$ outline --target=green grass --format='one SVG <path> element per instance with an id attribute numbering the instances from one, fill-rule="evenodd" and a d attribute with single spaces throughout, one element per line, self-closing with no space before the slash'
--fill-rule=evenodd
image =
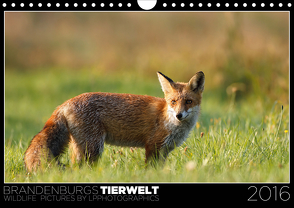
<path id="1" fill-rule="evenodd" d="M 289 182 L 289 105 L 279 101 L 269 102 L 259 99 L 259 95 L 252 95 L 237 101 L 218 96 L 218 92 L 208 91 L 204 92 L 201 115 L 199 121 L 185 143 L 171 152 L 164 165 L 156 167 L 145 167 L 144 158 L 144 149 L 134 148 L 132 149 L 106 145 L 103 155 L 97 163 L 90 165 L 86 163 L 79 166 L 71 164 L 69 152 L 62 156 L 61 161 L 65 166 L 64 170 L 56 166 L 45 167 L 42 171 L 28 174 L 25 169 L 23 161 L 23 155 L 32 137 L 39 132 L 55 108 L 66 100 L 84 92 L 96 91 L 121 92 L 139 94 L 145 94 L 163 97 L 158 81 L 154 72 L 155 79 L 146 78 L 136 75 L 125 73 L 117 75 L 101 74 L 93 70 L 85 71 L 48 70 L 27 72 L 11 71 L 6 70 L 5 75 L 5 182 L 12 182 Z"/>

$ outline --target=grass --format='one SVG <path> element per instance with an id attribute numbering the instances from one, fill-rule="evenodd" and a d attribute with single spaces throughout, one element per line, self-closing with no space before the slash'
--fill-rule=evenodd
<path id="1" fill-rule="evenodd" d="M 28 174 L 25 169 L 23 161 L 23 155 L 32 137 L 39 132 L 55 108 L 66 100 L 81 93 L 93 91 L 124 92 L 138 94 L 148 94 L 154 96 L 164 96 L 156 79 L 146 78 L 126 72 L 122 74 L 101 74 L 96 71 L 79 71 L 53 70 L 48 70 L 24 72 L 6 70 L 5 75 L 5 182 L 289 182 L 289 105 L 278 101 L 269 103 L 257 98 L 260 96 L 255 94 L 239 100 L 221 98 L 216 91 L 204 91 L 201 116 L 195 128 L 185 143 L 171 152 L 164 165 L 156 167 L 145 167 L 144 158 L 144 150 L 137 148 L 127 148 L 105 145 L 105 150 L 100 160 L 92 165 L 85 163 L 79 166 L 71 164 L 68 151 L 60 158 L 66 168 L 62 169 L 56 166 L 46 167 L 40 172 Z"/>

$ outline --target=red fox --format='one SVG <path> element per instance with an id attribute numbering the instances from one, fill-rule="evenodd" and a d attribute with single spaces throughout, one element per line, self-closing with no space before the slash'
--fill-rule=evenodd
<path id="1" fill-rule="evenodd" d="M 203 72 L 199 71 L 192 77 L 188 83 L 175 82 L 160 72 L 157 72 L 158 78 L 165 96 L 165 98 L 160 98 L 144 95 L 123 94 L 98 92 L 82 94 L 68 100 L 61 105 L 57 107 L 40 132 L 34 136 L 28 148 L 25 153 L 24 159 L 25 165 L 28 171 L 36 170 L 43 158 L 47 161 L 59 156 L 65 149 L 70 144 L 73 154 L 72 160 L 78 162 L 85 158 L 91 161 L 95 161 L 102 154 L 104 147 L 104 143 L 113 145 L 145 148 L 146 163 L 151 158 L 164 160 L 173 149 L 181 145 L 186 139 L 189 133 L 195 126 L 200 110 L 200 106 L 204 87 L 205 77 Z"/>

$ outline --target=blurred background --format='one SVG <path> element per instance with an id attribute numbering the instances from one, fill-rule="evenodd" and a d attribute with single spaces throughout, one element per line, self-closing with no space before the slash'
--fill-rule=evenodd
<path id="1" fill-rule="evenodd" d="M 51 68 L 69 70 L 95 70 L 109 74 L 116 73 L 131 72 L 137 74 L 134 76 L 149 76 L 156 79 L 155 71 L 160 71 L 177 80 L 186 81 L 197 71 L 202 70 L 206 75 L 206 90 L 219 90 L 221 87 L 223 96 L 229 93 L 227 88 L 234 83 L 242 83 L 239 87 L 245 94 L 254 92 L 269 97 L 274 100 L 289 101 L 289 12 L 221 12 L 157 13 L 123 12 L 114 13 L 76 12 L 5 12 L 5 66 L 6 70 L 28 71 L 33 70 L 47 70 Z"/>
<path id="2" fill-rule="evenodd" d="M 136 79 L 143 79 L 157 80 L 156 71 L 160 71 L 170 77 L 175 81 L 187 82 L 197 71 L 202 70 L 206 76 L 205 90 L 222 100 L 230 100 L 233 95 L 236 101 L 249 99 L 258 100 L 262 103 L 278 101 L 285 105 L 289 104 L 289 12 L 164 12 L 160 13 L 154 12 L 147 13 L 141 12 L 12 12 L 5 12 L 5 71 L 8 76 L 9 72 L 18 73 L 41 73 L 50 70 L 62 70 L 69 74 L 81 72 L 102 77 L 123 76 L 130 73 Z M 98 87 L 93 91 L 100 91 Z"/>

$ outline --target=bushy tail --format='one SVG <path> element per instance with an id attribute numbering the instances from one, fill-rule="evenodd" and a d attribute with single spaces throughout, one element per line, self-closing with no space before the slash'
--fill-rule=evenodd
<path id="1" fill-rule="evenodd" d="M 62 153 L 66 146 L 69 142 L 69 138 L 70 138 L 66 120 L 62 112 L 57 109 L 48 120 L 42 130 L 36 135 L 34 137 L 25 153 L 24 159 L 25 165 L 28 171 L 36 170 L 36 168 L 41 165 L 41 161 L 47 161 L 56 157 L 61 153 Z"/>

